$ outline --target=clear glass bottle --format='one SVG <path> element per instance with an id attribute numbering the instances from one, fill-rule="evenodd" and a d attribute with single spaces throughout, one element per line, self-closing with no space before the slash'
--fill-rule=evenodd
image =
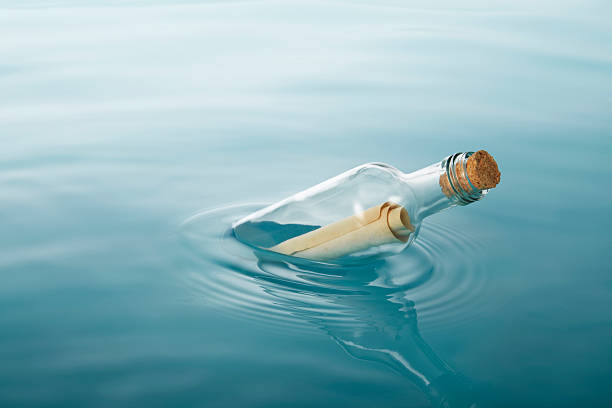
<path id="1" fill-rule="evenodd" d="M 318 261 L 350 262 L 369 257 L 387 256 L 400 252 L 416 239 L 423 219 L 449 207 L 466 205 L 479 200 L 499 182 L 500 173 L 494 160 L 484 149 L 477 152 L 457 153 L 420 170 L 407 174 L 389 165 L 382 163 L 370 163 L 359 166 L 253 213 L 235 223 L 233 227 L 235 236 L 241 241 L 256 248 Z M 375 216 L 386 217 L 379 225 L 389 225 L 389 238 L 376 238 L 382 231 L 379 227 L 369 223 Z M 296 241 L 307 241 L 300 250 L 281 248 L 294 237 Z M 333 250 L 313 251 L 310 247 L 318 245 L 322 248 L 325 240 L 338 243 Z M 391 217 L 393 208 L 399 209 L 394 214 L 399 230 L 392 226 Z M 355 234 L 355 230 L 367 225 L 371 228 Z M 312 241 L 307 238 L 315 233 L 320 235 Z M 330 233 L 321 238 L 321 233 L 326 233 L 325 226 Z"/>

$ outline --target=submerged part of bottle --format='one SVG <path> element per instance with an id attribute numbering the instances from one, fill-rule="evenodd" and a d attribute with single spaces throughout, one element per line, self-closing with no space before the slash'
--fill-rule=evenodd
<path id="1" fill-rule="evenodd" d="M 496 162 L 490 154 L 483 150 L 475 152 L 458 153 L 447 157 L 440 162 L 412 173 L 406 174 L 391 166 L 381 163 L 370 163 L 359 166 L 256 212 L 240 220 L 233 226 L 235 235 L 240 241 L 260 249 L 317 261 L 346 261 L 350 262 L 372 256 L 386 256 L 400 252 L 416 238 L 422 221 L 427 216 L 456 205 L 465 205 L 477 201 L 499 183 L 500 175 Z"/>

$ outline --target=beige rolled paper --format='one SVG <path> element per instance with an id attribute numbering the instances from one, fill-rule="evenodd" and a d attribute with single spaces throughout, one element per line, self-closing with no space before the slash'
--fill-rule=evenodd
<path id="1" fill-rule="evenodd" d="M 410 235 L 416 229 L 411 225 L 409 216 L 406 210 L 397 204 L 390 202 L 386 202 L 370 208 L 360 213 L 346 218 L 304 234 L 285 241 L 269 249 L 276 252 L 314 260 L 328 260 L 337 258 L 376 246 L 392 243 L 404 243 L 408 241 Z"/>

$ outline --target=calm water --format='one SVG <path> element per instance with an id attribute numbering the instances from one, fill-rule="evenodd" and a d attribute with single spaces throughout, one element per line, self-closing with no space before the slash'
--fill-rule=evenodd
<path id="1" fill-rule="evenodd" d="M 610 266 L 612 117 L 612 8 L 605 2 L 532 2 L 528 1 L 404 2 L 144 1 L 0 1 L 0 406 L 423 407 L 446 402 L 451 406 L 538 407 L 607 406 L 612 395 L 612 270 Z M 425 223 L 415 246 L 387 262 L 349 269 L 310 269 L 273 262 L 257 262 L 253 254 L 226 235 L 228 224 L 246 213 L 364 162 L 385 161 L 405 171 L 416 170 L 456 151 L 488 149 L 500 163 L 503 183 L 482 202 L 441 213 Z"/>

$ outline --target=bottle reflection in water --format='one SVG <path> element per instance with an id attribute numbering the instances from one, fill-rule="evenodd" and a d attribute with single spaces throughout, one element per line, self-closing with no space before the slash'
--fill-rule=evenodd
<path id="1" fill-rule="evenodd" d="M 275 305 L 292 311 L 293 315 L 315 325 L 324 331 L 349 354 L 355 358 L 382 363 L 411 381 L 426 395 L 434 407 L 463 408 L 478 406 L 470 382 L 441 359 L 422 337 L 419 331 L 414 303 L 406 298 L 405 293 L 392 287 L 378 286 L 374 283 L 388 273 L 388 264 L 383 260 L 366 265 L 341 268 L 309 263 L 307 268 L 273 260 L 264 252 L 258 266 L 261 271 L 274 275 L 278 269 L 299 268 L 300 279 L 312 282 L 312 289 L 308 291 L 308 286 L 300 286 L 299 301 L 296 301 L 295 289 L 259 278 L 258 283 L 268 295 L 273 296 Z M 320 313 L 321 304 L 327 304 L 335 313 Z M 332 286 L 328 282 L 332 276 L 337 283 Z M 317 290 L 322 287 L 335 290 Z"/>

